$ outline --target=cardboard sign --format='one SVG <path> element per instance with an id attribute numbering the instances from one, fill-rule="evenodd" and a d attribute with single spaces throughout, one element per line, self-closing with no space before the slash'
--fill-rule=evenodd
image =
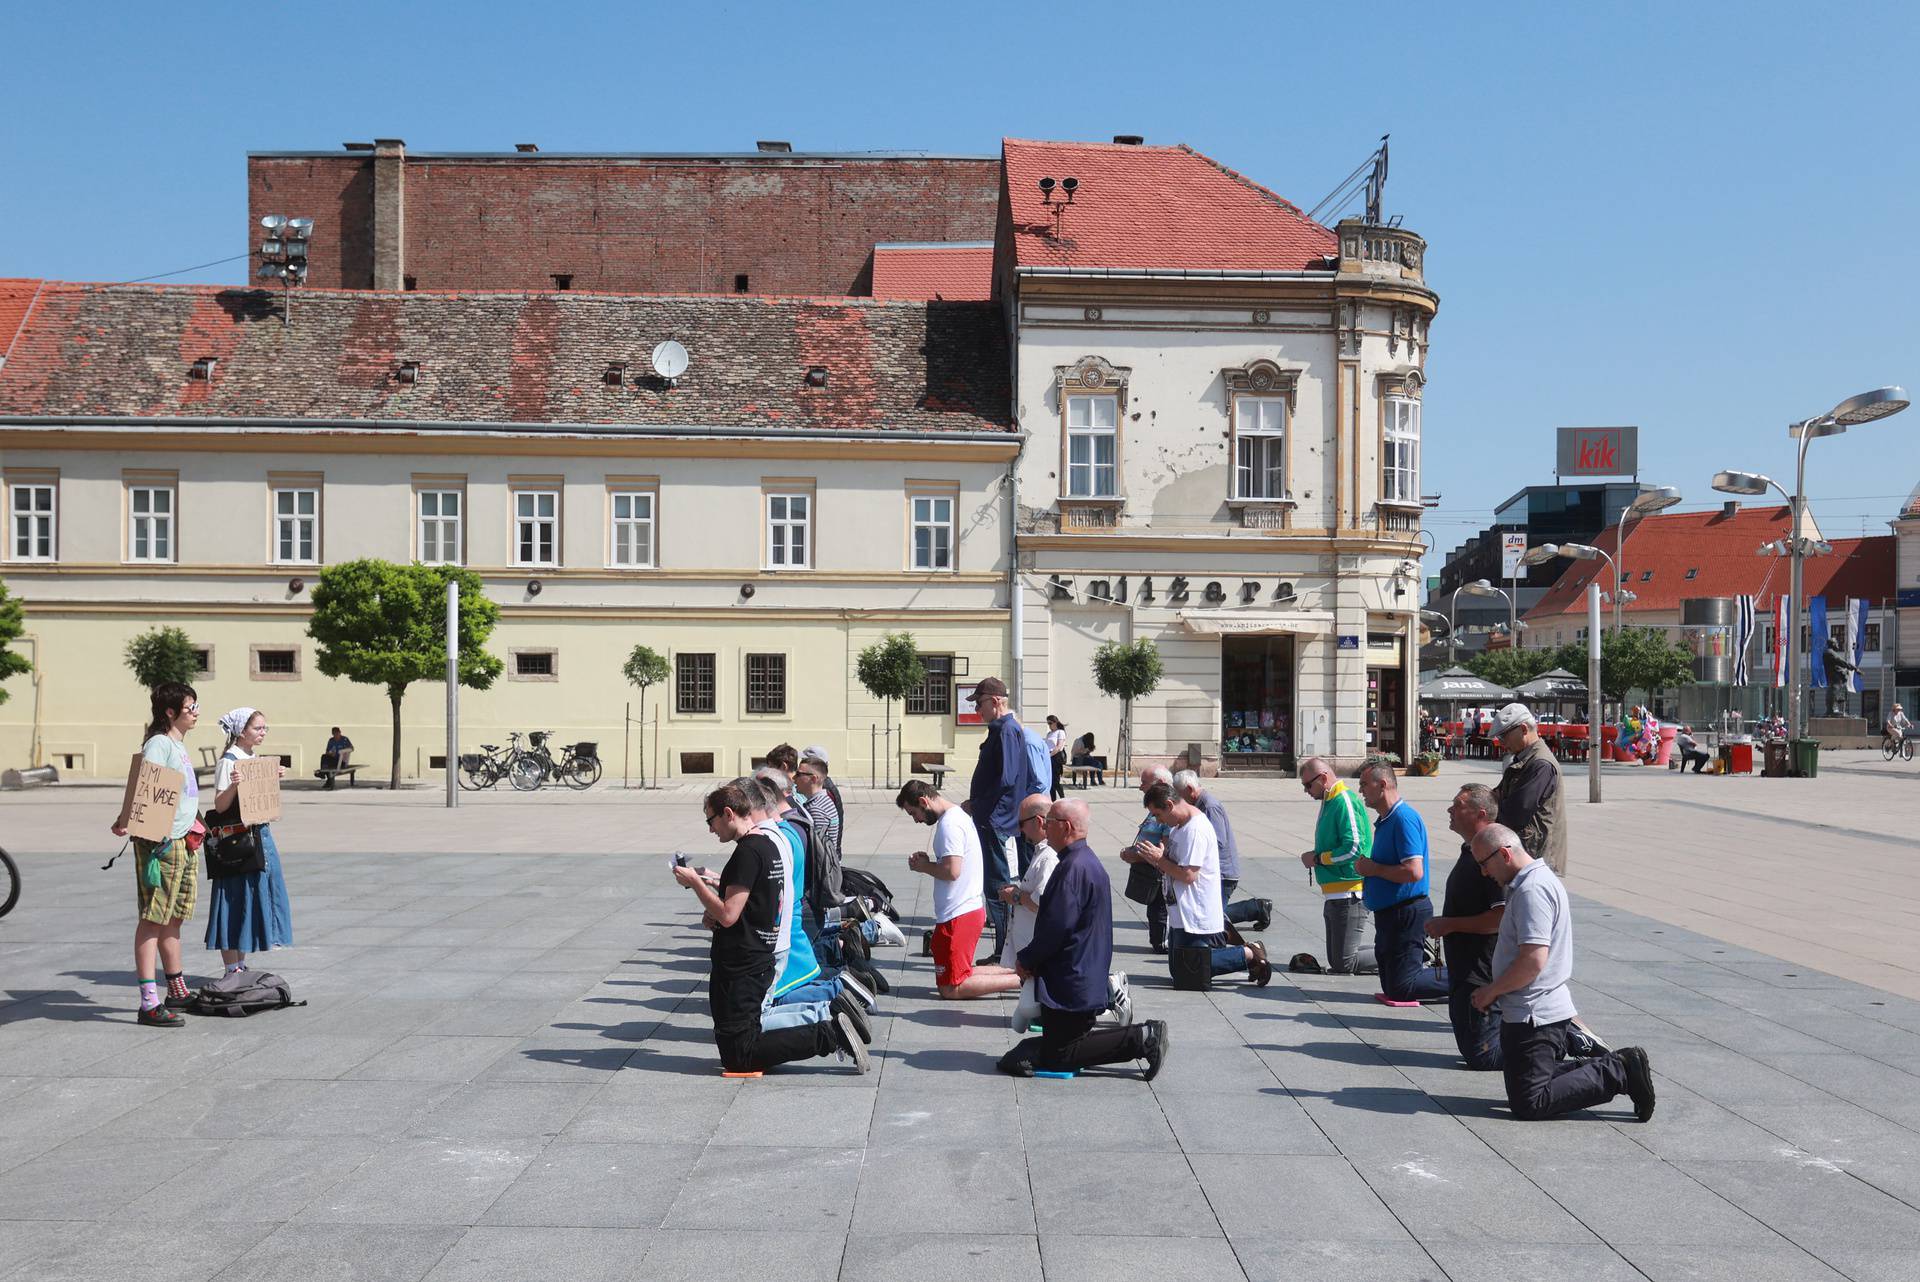
<path id="1" fill-rule="evenodd" d="M 281 817 L 280 760 L 272 756 L 235 761 L 233 774 L 238 786 L 238 802 L 242 821 L 249 825 L 269 823 Z"/>
<path id="2" fill-rule="evenodd" d="M 164 842 L 170 839 L 185 777 L 179 772 L 136 756 L 136 767 L 127 809 L 129 835 L 153 842 Z"/>

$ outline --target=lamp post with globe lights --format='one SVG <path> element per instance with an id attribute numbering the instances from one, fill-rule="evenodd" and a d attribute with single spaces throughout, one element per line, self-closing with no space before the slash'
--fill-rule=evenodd
<path id="1" fill-rule="evenodd" d="M 1804 530 L 1806 456 L 1811 439 L 1844 433 L 1848 429 L 1902 412 L 1910 403 L 1904 387 L 1884 386 L 1849 398 L 1824 414 L 1789 424 L 1788 435 L 1797 440 L 1795 486 L 1790 494 L 1778 483 L 1762 473 L 1728 470 L 1715 474 L 1712 484 L 1716 491 L 1749 497 L 1764 495 L 1770 487 L 1788 500 L 1791 516 L 1789 533 L 1791 618 L 1787 629 L 1786 662 L 1788 675 L 1788 733 L 1796 740 L 1805 736 L 1805 702 L 1799 663 L 1804 557 L 1813 550 Z"/>

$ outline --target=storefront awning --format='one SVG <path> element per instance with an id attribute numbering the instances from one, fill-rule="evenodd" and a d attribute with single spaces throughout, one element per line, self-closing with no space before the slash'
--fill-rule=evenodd
<path id="1" fill-rule="evenodd" d="M 1180 612 L 1180 622 L 1190 632 L 1207 635 L 1230 635 L 1279 633 L 1305 635 L 1327 635 L 1333 632 L 1335 620 L 1332 612 L 1316 611 L 1264 611 L 1186 610 Z"/>

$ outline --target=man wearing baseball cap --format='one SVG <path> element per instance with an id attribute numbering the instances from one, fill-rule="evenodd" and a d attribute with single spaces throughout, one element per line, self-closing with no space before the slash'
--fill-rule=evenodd
<path id="1" fill-rule="evenodd" d="M 1558 761 L 1538 735 L 1536 717 L 1526 705 L 1516 702 L 1497 709 L 1490 728 L 1491 737 L 1510 758 L 1493 793 L 1498 806 L 1497 822 L 1517 832 L 1525 848 L 1547 864 L 1558 878 L 1565 877 L 1567 860 L 1563 789 Z"/>
<path id="2" fill-rule="evenodd" d="M 993 956 L 1003 952 L 1009 911 L 1000 894 L 1001 888 L 1012 883 L 1018 863 L 1019 806 L 1027 796 L 1048 791 L 1044 745 L 1035 737 L 1042 770 L 1035 769 L 1026 731 L 1011 713 L 1008 687 L 999 677 L 987 676 L 976 685 L 971 698 L 986 729 L 965 807 L 978 831 L 985 863 L 984 890 L 988 920 L 994 935 Z"/>

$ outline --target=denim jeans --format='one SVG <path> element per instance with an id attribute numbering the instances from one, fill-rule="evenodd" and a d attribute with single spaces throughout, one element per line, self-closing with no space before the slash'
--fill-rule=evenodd
<path id="1" fill-rule="evenodd" d="M 1236 904 L 1228 903 L 1239 883 L 1239 879 L 1222 878 L 1221 885 L 1222 904 L 1224 919 L 1227 923 L 1240 924 L 1256 922 L 1261 918 L 1260 903 L 1254 899 L 1243 900 Z"/>
<path id="2" fill-rule="evenodd" d="M 1169 950 L 1191 947 L 1209 947 L 1212 955 L 1212 973 L 1215 977 L 1247 969 L 1248 965 L 1246 951 L 1241 947 L 1227 945 L 1225 934 L 1197 935 L 1175 927 L 1169 930 Z"/>
<path id="3" fill-rule="evenodd" d="M 1430 897 L 1423 895 L 1374 912 L 1375 948 L 1385 997 L 1398 1001 L 1426 1001 L 1448 997 L 1450 985 L 1445 967 L 1429 969 L 1424 966 L 1425 925 L 1433 915 Z"/>
<path id="4" fill-rule="evenodd" d="M 987 924 L 993 935 L 992 953 L 996 958 L 1002 951 L 1011 907 L 997 897 L 999 888 L 1015 881 L 1013 872 L 1018 856 L 1018 840 L 1016 835 L 999 833 L 982 823 L 976 823 L 976 830 L 981 840 L 984 859 L 983 878 Z"/>
<path id="5" fill-rule="evenodd" d="M 1378 970 L 1374 948 L 1363 943 L 1367 913 L 1361 900 L 1352 895 L 1338 894 L 1326 897 L 1323 908 L 1328 973 L 1337 974 L 1372 974 Z"/>
<path id="6" fill-rule="evenodd" d="M 1474 988 L 1470 985 L 1456 985 L 1449 990 L 1448 1003 L 1449 1017 L 1459 1051 L 1468 1068 L 1477 1071 L 1489 1071 L 1503 1068 L 1502 1027 L 1497 1009 L 1483 1013 L 1473 1007 L 1471 999 Z"/>

